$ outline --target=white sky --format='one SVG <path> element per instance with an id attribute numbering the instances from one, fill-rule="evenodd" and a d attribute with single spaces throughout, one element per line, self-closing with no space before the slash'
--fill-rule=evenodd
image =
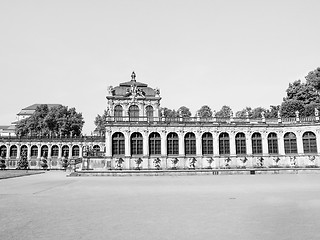
<path id="1" fill-rule="evenodd" d="M 209 105 L 212 109 L 219 110 L 222 105 L 230 105 L 235 112 L 247 106 L 256 107 L 280 104 L 289 83 L 302 78 L 310 71 L 320 66 L 320 55 L 319 48 L 320 0 L 264 0 L 228 0 L 196 0 L 192 1 L 182 0 L 137 0 L 87 1 L 75 0 L 29 1 L 1 0 L 0 5 L 0 125 L 7 125 L 14 121 L 17 113 L 23 108 L 35 103 L 58 103 L 76 108 L 78 112 L 82 112 L 85 120 L 84 132 L 88 134 L 94 130 L 93 119 L 105 109 L 107 86 L 129 81 L 132 70 L 136 72 L 138 81 L 146 83 L 151 87 L 160 87 L 163 107 L 176 109 L 183 105 L 189 107 L 193 113 L 203 105 Z"/>

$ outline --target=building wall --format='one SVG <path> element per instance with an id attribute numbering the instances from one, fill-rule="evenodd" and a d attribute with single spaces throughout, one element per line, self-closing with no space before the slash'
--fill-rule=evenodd
<path id="1" fill-rule="evenodd" d="M 17 168 L 17 163 L 21 157 L 21 153 L 24 147 L 27 151 L 27 157 L 29 164 L 30 169 L 41 169 L 41 159 L 43 159 L 43 151 L 41 151 L 44 147 L 48 148 L 47 158 L 49 169 L 62 169 L 62 160 L 64 157 L 63 149 L 68 151 L 67 158 L 68 160 L 80 158 L 83 158 L 87 147 L 92 148 L 98 148 L 100 152 L 105 150 L 105 144 L 102 138 L 88 139 L 74 139 L 70 138 L 66 139 L 26 139 L 12 138 L 8 139 L 2 138 L 0 142 L 0 155 L 6 162 L 7 169 L 13 169 Z M 102 156 L 99 163 L 93 164 L 93 167 L 102 168 L 106 167 L 101 165 L 104 159 Z M 54 149 L 55 145 L 57 147 L 58 151 L 56 155 L 53 154 Z M 87 167 L 86 162 L 82 165 L 81 163 L 78 168 Z M 13 148 L 16 148 L 16 151 L 13 151 Z M 75 151 L 77 147 L 79 151 Z"/>
<path id="2" fill-rule="evenodd" d="M 154 160 L 158 158 L 161 160 L 161 168 L 165 169 L 169 169 L 173 167 L 172 160 L 178 159 L 177 167 L 184 169 L 192 167 L 191 162 L 196 160 L 195 165 L 196 168 L 206 168 L 210 166 L 208 161 L 213 160 L 212 167 L 217 168 L 221 168 L 230 167 L 234 168 L 247 167 L 269 167 L 278 165 L 283 167 L 300 166 L 306 166 L 318 164 L 320 147 L 319 149 L 320 134 L 319 123 L 305 124 L 296 123 L 285 125 L 281 124 L 269 125 L 254 124 L 242 125 L 224 125 L 214 126 L 190 124 L 181 124 L 172 126 L 159 122 L 153 125 L 137 124 L 129 124 L 121 126 L 111 126 L 107 127 L 106 140 L 106 158 L 110 159 L 112 168 L 116 169 L 119 158 L 125 160 L 121 168 L 128 169 L 134 169 L 138 165 L 134 162 L 140 158 L 144 161 L 141 164 L 142 168 L 155 168 Z M 114 134 L 120 132 L 125 136 L 125 154 L 121 155 L 114 155 L 112 151 L 112 139 Z M 134 132 L 142 133 L 143 139 L 143 153 L 139 155 L 132 155 L 131 148 L 130 138 Z M 153 155 L 149 154 L 149 135 L 154 132 L 159 133 L 161 137 L 161 154 Z M 171 155 L 167 153 L 167 140 L 168 134 L 173 132 L 179 135 L 179 154 L 175 155 Z M 304 152 L 302 136 L 307 132 L 313 132 L 316 138 L 316 150 L 312 152 Z M 285 134 L 290 132 L 294 133 L 296 137 L 297 149 L 296 153 L 285 153 L 284 138 Z M 203 154 L 202 149 L 202 137 L 204 133 L 211 133 L 213 142 L 213 154 Z M 193 133 L 196 138 L 195 146 L 196 150 L 195 154 L 186 154 L 185 147 L 185 137 L 187 133 Z M 219 143 L 219 137 L 221 133 L 228 133 L 230 150 L 230 154 L 220 154 Z M 277 133 L 278 154 L 270 154 L 268 150 L 268 137 L 269 133 Z M 238 133 L 244 133 L 246 150 L 244 154 L 236 154 L 236 141 L 235 137 Z M 261 133 L 261 138 L 262 152 L 258 154 L 254 154 L 252 150 L 252 135 L 255 133 Z"/>

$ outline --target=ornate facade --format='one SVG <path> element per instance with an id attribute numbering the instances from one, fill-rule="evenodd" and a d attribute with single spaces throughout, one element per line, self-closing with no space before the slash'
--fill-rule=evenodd
<path id="1" fill-rule="evenodd" d="M 301 118 L 297 112 L 295 118 L 286 118 L 266 119 L 263 113 L 260 119 L 238 119 L 231 116 L 227 118 L 218 118 L 214 116 L 210 118 L 190 117 L 166 118 L 160 112 L 160 103 L 161 99 L 159 89 L 154 89 L 143 83 L 136 81 L 136 74 L 132 73 L 130 81 L 122 83 L 118 86 L 108 88 L 106 109 L 107 117 L 106 133 L 104 137 L 40 139 L 2 138 L 0 145 L 0 157 L 6 161 L 7 168 L 15 168 L 23 150 L 27 152 L 30 168 L 41 168 L 41 157 L 47 156 L 49 168 L 60 170 L 63 158 L 72 159 L 84 157 L 85 150 L 89 147 L 103 154 L 82 162 L 78 167 L 84 169 L 105 170 L 128 169 L 158 169 L 221 168 L 270 167 L 319 167 L 320 137 L 320 124 L 318 111 L 316 108 L 314 117 Z"/>
<path id="2" fill-rule="evenodd" d="M 160 93 L 158 89 L 151 89 L 145 84 L 137 82 L 133 72 L 131 81 L 121 84 L 117 87 L 109 87 L 109 91 L 107 108 L 109 113 L 107 120 L 105 151 L 106 160 L 111 162 L 111 169 L 121 168 L 126 169 L 142 168 L 149 169 L 160 168 L 164 169 L 177 168 L 205 168 L 210 167 L 223 168 L 281 166 L 285 167 L 300 166 L 314 166 L 318 164 L 319 143 L 320 135 L 318 110 L 315 110 L 315 117 L 300 118 L 298 112 L 296 118 L 283 119 L 279 114 L 278 119 L 265 119 L 264 114 L 258 119 L 237 119 L 232 116 L 224 119 L 215 117 L 207 118 L 194 117 L 169 119 L 161 116 L 160 109 Z"/>

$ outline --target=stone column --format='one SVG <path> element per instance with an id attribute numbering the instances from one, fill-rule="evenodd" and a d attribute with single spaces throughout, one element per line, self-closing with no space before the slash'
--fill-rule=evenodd
<path id="1" fill-rule="evenodd" d="M 184 133 L 185 132 L 181 131 L 178 133 L 179 139 L 179 156 L 185 156 L 184 140 Z"/>
<path id="2" fill-rule="evenodd" d="M 163 156 L 167 156 L 167 146 L 166 131 L 164 130 L 162 130 L 160 134 L 161 136 L 161 155 Z"/>
<path id="3" fill-rule="evenodd" d="M 17 148 L 17 154 L 16 159 L 19 159 L 21 154 L 21 144 L 16 144 Z"/>
<path id="4" fill-rule="evenodd" d="M 111 159 L 112 155 L 112 131 L 110 130 L 106 130 L 106 136 L 105 140 L 106 148 L 106 157 L 108 158 L 110 157 Z"/>
<path id="5" fill-rule="evenodd" d="M 27 144 L 27 159 L 30 160 L 31 158 L 31 144 Z"/>
<path id="6" fill-rule="evenodd" d="M 229 133 L 230 143 L 230 155 L 232 156 L 236 155 L 236 151 L 235 136 L 235 132 L 233 131 Z"/>
<path id="7" fill-rule="evenodd" d="M 38 150 L 37 158 L 40 159 L 41 157 L 41 144 L 37 144 Z"/>
<path id="8" fill-rule="evenodd" d="M 61 159 L 62 157 L 62 144 L 58 144 L 59 149 L 58 158 Z"/>
<path id="9" fill-rule="evenodd" d="M 131 154 L 130 147 L 130 132 L 131 131 L 127 130 L 124 132 L 125 138 L 125 155 L 126 157 L 130 157 L 131 156 L 130 152 Z"/>
<path id="10" fill-rule="evenodd" d="M 82 159 L 83 155 L 83 144 L 79 144 L 79 157 L 81 157 Z"/>
<path id="11" fill-rule="evenodd" d="M 149 155 L 148 142 L 149 138 L 148 140 L 149 133 L 146 129 L 145 132 L 144 130 L 142 134 L 143 136 L 143 156 L 147 156 Z"/>
<path id="12" fill-rule="evenodd" d="M 283 138 L 284 134 L 283 132 L 279 132 L 277 133 L 278 139 L 278 149 L 279 155 L 285 155 L 284 143 L 284 139 Z"/>
<path id="13" fill-rule="evenodd" d="M 303 131 L 299 130 L 296 132 L 297 144 L 297 151 L 299 155 L 304 153 L 303 144 L 302 136 L 302 132 Z"/>
<path id="14" fill-rule="evenodd" d="M 52 144 L 48 144 L 48 154 L 47 158 L 51 158 L 51 150 Z"/>
<path id="15" fill-rule="evenodd" d="M 251 155 L 253 154 L 252 147 L 252 140 L 251 138 L 252 134 L 251 132 L 247 132 L 245 133 L 246 139 L 246 153 L 247 155 Z"/>
<path id="16" fill-rule="evenodd" d="M 156 119 L 160 117 L 159 116 L 160 104 L 157 102 L 154 106 L 154 116 Z"/>
<path id="17" fill-rule="evenodd" d="M 196 155 L 198 156 L 202 156 L 202 132 L 197 132 L 196 135 Z"/>
<path id="18" fill-rule="evenodd" d="M 145 109 L 145 105 L 144 103 L 140 103 L 139 105 L 138 103 L 139 111 L 139 117 L 140 117 L 139 121 L 143 120 L 141 121 L 144 121 L 146 118 Z"/>
<path id="19" fill-rule="evenodd" d="M 267 136 L 268 136 L 266 132 L 264 132 L 261 134 L 262 140 L 262 151 L 264 156 L 268 155 L 269 154 L 268 151 L 268 141 Z"/>
<path id="20" fill-rule="evenodd" d="M 317 150 L 318 155 L 320 152 L 320 131 L 318 128 L 315 132 L 316 136 Z"/>
<path id="21" fill-rule="evenodd" d="M 10 144 L 6 144 L 7 151 L 6 152 L 6 159 L 9 159 L 10 157 Z"/>
<path id="22" fill-rule="evenodd" d="M 212 133 L 213 135 L 213 152 L 214 156 L 218 156 L 219 154 L 219 132 L 216 131 Z"/>
<path id="23" fill-rule="evenodd" d="M 71 159 L 72 157 L 72 144 L 68 144 L 69 149 L 69 153 L 68 158 Z"/>
<path id="24" fill-rule="evenodd" d="M 127 103 L 123 103 L 125 104 L 122 104 L 123 110 L 123 116 L 126 118 L 124 119 L 128 121 L 128 117 L 129 115 L 128 116 L 129 107 Z"/>

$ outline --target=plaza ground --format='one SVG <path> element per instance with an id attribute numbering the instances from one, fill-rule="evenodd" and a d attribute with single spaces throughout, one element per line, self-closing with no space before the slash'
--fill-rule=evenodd
<path id="1" fill-rule="evenodd" d="M 300 239 L 320 239 L 320 174 L 241 175 L 172 176 L 144 177 L 66 177 L 66 172 L 52 171 L 43 174 L 0 180 L 0 240 L 13 239 L 177 239 L 234 239 L 238 240 L 247 239 Z"/>

